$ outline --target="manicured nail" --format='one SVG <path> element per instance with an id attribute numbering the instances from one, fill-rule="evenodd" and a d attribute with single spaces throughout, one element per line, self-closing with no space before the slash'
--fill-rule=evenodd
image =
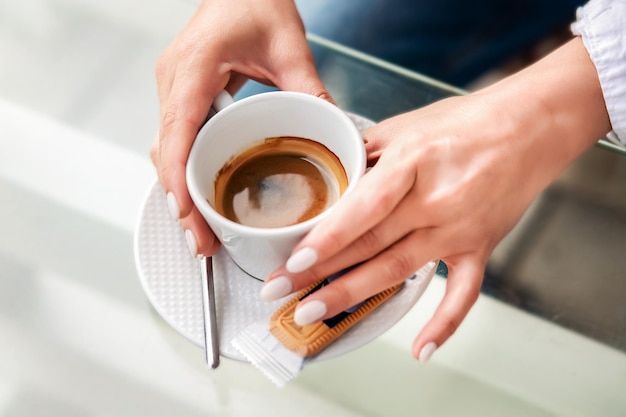
<path id="1" fill-rule="evenodd" d="M 294 320 L 296 324 L 301 326 L 309 324 L 317 321 L 325 315 L 327 311 L 326 303 L 318 300 L 313 300 L 297 308 L 294 314 Z"/>
<path id="2" fill-rule="evenodd" d="M 288 259 L 286 264 L 286 268 L 288 272 L 293 273 L 298 273 L 303 271 L 309 268 L 314 265 L 318 258 L 318 254 L 313 248 L 305 247 L 297 252 Z"/>
<path id="3" fill-rule="evenodd" d="M 288 295 L 292 292 L 293 287 L 290 279 L 284 276 L 280 276 L 265 283 L 262 288 L 260 294 L 261 300 L 267 302 L 276 300 Z"/>
<path id="4" fill-rule="evenodd" d="M 190 230 L 186 230 L 185 233 L 185 237 L 189 250 L 193 257 L 195 257 L 198 255 L 197 246 L 197 242 L 194 233 Z"/>
<path id="5" fill-rule="evenodd" d="M 437 348 L 437 346 L 434 342 L 430 342 L 423 346 L 420 352 L 418 357 L 418 361 L 423 364 L 427 363 L 430 358 Z"/>
<path id="6" fill-rule="evenodd" d="M 168 192 L 166 196 L 169 212 L 172 218 L 176 221 L 180 220 L 180 212 L 178 204 L 176 199 L 173 193 L 172 192 Z"/>

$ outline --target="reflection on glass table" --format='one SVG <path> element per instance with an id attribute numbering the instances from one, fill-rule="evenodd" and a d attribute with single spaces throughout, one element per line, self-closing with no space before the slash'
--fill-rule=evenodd
<path id="1" fill-rule="evenodd" d="M 37 0 L 0 3 L 0 246 L 0 416 L 171 415 L 278 416 L 309 415 L 350 416 L 590 416 L 621 416 L 625 414 L 626 355 L 623 350 L 623 288 L 624 266 L 619 237 L 623 235 L 624 158 L 603 149 L 593 149 L 537 202 L 525 220 L 493 256 L 483 294 L 456 335 L 422 367 L 410 356 L 411 341 L 433 311 L 445 290 L 445 278 L 436 277 L 415 307 L 391 329 L 371 343 L 341 357 L 311 365 L 284 389 L 278 390 L 250 364 L 224 359 L 216 372 L 207 371 L 202 350 L 168 326 L 152 308 L 139 283 L 132 254 L 132 240 L 141 201 L 156 177 L 147 154 L 159 120 L 153 71 L 156 58 L 194 12 L 195 2 L 134 0 L 124 1 Z M 461 91 L 314 38 L 310 39 L 322 74 L 338 103 L 347 110 L 377 120 Z"/>

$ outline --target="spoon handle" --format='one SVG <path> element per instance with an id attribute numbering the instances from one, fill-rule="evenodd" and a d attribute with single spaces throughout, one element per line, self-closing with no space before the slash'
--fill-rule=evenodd
<path id="1" fill-rule="evenodd" d="M 207 365 L 212 369 L 216 369 L 220 364 L 219 346 L 216 311 L 214 279 L 213 275 L 211 259 L 203 256 L 200 261 L 201 265 L 201 271 L 203 310 L 204 325 L 205 351 Z"/>

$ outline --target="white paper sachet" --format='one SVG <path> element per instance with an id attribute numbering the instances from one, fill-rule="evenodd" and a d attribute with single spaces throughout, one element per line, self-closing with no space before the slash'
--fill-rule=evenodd
<path id="1" fill-rule="evenodd" d="M 270 332 L 268 322 L 257 322 L 247 327 L 234 338 L 231 343 L 241 354 L 275 384 L 279 387 L 283 387 L 288 382 L 297 376 L 302 369 L 306 358 L 289 350 L 283 345 Z"/>
<path id="2" fill-rule="evenodd" d="M 301 291 L 276 310 L 268 322 L 257 322 L 249 325 L 230 342 L 238 351 L 273 382 L 280 388 L 298 375 L 307 360 L 318 355 L 321 351 L 334 342 L 355 325 L 398 292 L 404 284 L 400 284 L 386 290 L 332 317 L 319 322 L 301 326 L 297 325 L 293 318 L 296 306 L 300 300 L 328 284 L 355 267 L 351 267 Z"/>

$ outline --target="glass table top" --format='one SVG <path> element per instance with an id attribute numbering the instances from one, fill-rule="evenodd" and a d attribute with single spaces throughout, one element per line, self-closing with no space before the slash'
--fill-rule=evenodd
<path id="1" fill-rule="evenodd" d="M 195 10 L 194 2 L 35 0 L 0 3 L 0 334 L 0 416 L 170 415 L 260 415 L 397 416 L 422 414 L 444 416 L 623 416 L 626 412 L 623 388 L 626 383 L 626 261 L 622 255 L 626 223 L 626 157 L 601 147 L 592 149 L 546 192 L 491 257 L 482 295 L 457 334 L 422 367 L 410 356 L 411 341 L 435 309 L 445 289 L 445 277 L 436 277 L 420 301 L 403 319 L 374 342 L 338 358 L 308 365 L 297 379 L 279 390 L 249 364 L 225 359 L 216 371 L 207 370 L 202 351 L 166 324 L 149 303 L 138 280 L 133 257 L 133 236 L 141 201 L 156 176 L 147 155 L 159 121 L 153 67 L 158 56 Z M 339 106 L 376 121 L 462 91 L 312 36 L 310 40 L 321 75 Z M 238 96 L 255 93 L 262 87 L 249 83 Z"/>

